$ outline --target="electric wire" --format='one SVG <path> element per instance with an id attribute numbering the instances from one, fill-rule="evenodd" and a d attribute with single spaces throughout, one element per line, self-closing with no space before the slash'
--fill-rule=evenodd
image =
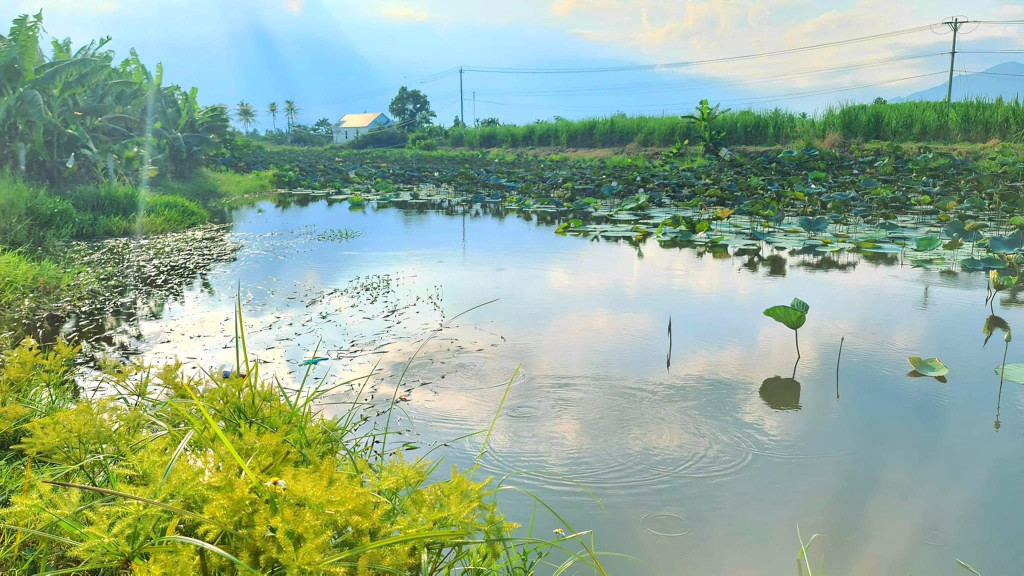
<path id="1" fill-rule="evenodd" d="M 645 64 L 587 68 L 512 68 L 463 66 L 465 72 L 504 74 L 570 74 L 624 72 L 628 71 L 655 70 L 689 67 L 704 64 L 732 62 L 794 54 L 814 50 L 876 40 L 914 33 L 932 29 L 935 24 L 921 26 L 860 37 L 779 50 L 742 55 L 687 61 L 671 62 L 659 64 Z"/>

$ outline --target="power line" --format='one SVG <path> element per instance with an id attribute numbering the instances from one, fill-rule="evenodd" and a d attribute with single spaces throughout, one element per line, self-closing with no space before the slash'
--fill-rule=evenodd
<path id="1" fill-rule="evenodd" d="M 1024 53 L 1024 49 L 1005 49 L 1001 50 L 959 50 L 958 53 L 965 54 L 997 54 L 1020 53 Z"/>
<path id="2" fill-rule="evenodd" d="M 372 96 L 395 91 L 394 85 L 386 87 L 383 86 L 347 96 L 344 100 L 337 100 L 326 102 L 320 102 L 309 104 L 303 106 L 335 106 L 357 101 Z M 427 84 L 451 76 L 458 71 L 458 67 L 453 67 L 425 76 L 413 78 L 411 83 L 420 84 Z"/>
<path id="3" fill-rule="evenodd" d="M 738 98 L 719 101 L 726 104 L 732 102 L 750 104 L 763 104 L 773 102 L 861 89 L 897 83 L 910 80 L 947 74 L 945 70 L 935 72 L 889 79 L 881 81 L 836 88 L 785 93 L 765 96 L 745 98 Z M 631 110 L 652 109 L 667 109 L 671 110 L 688 109 L 692 106 L 693 102 L 677 102 L 673 103 L 647 104 L 627 107 Z M 518 105 L 505 102 L 478 100 L 478 102 L 509 107 L 518 107 Z M 610 109 L 609 106 L 601 107 L 572 107 L 572 109 L 597 111 Z"/>
<path id="4" fill-rule="evenodd" d="M 841 92 L 861 89 L 897 83 L 905 81 L 929 77 L 946 73 L 946 71 L 941 71 L 915 75 L 881 81 L 831 89 L 823 89 L 774 95 L 746 98 L 738 98 L 720 101 L 723 103 L 736 102 L 761 103 L 800 98 Z"/>
<path id="5" fill-rule="evenodd" d="M 681 85 L 683 91 L 701 90 L 712 87 L 772 83 L 785 79 L 796 77 L 881 66 L 904 61 L 915 60 L 947 55 L 949 51 L 882 59 L 868 60 L 831 67 L 806 69 L 770 76 L 761 76 L 746 80 L 724 81 L 694 85 L 689 79 L 617 85 L 602 87 L 587 87 L 545 90 L 480 92 L 487 95 L 542 95 L 561 94 L 566 95 L 580 93 L 634 91 L 641 89 L 648 91 L 654 91 L 659 88 L 678 90 Z"/>
<path id="6" fill-rule="evenodd" d="M 698 60 L 673 62 L 661 64 L 649 64 L 591 68 L 518 68 L 480 67 L 464 67 L 465 71 L 469 72 L 503 74 L 568 74 L 620 72 L 679 68 L 707 64 L 731 62 L 778 56 L 856 43 L 864 42 L 930 30 L 935 24 L 922 26 L 866 36 L 793 48 L 744 55 Z"/>
<path id="7" fill-rule="evenodd" d="M 1012 77 L 1024 77 L 1024 74 L 1008 73 L 993 72 L 983 71 L 965 71 L 966 74 L 975 75 L 1001 76 Z"/>

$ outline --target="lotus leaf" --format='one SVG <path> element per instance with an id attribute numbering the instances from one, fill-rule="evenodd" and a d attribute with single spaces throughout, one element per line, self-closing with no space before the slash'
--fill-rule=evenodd
<path id="1" fill-rule="evenodd" d="M 1004 254 L 1018 252 L 1024 250 L 1024 231 L 1020 230 L 1008 236 L 1002 237 L 989 237 L 989 248 L 991 252 Z"/>
<path id="2" fill-rule="evenodd" d="M 1001 365 L 995 367 L 995 373 L 1002 378 L 1022 384 L 1024 384 L 1024 363 L 1016 363 Z"/>
<path id="3" fill-rule="evenodd" d="M 947 375 L 949 372 L 948 368 L 937 358 L 931 358 L 923 359 L 920 357 L 912 356 L 908 358 L 910 364 L 915 371 L 922 375 L 932 377 L 939 377 Z"/>
<path id="4" fill-rule="evenodd" d="M 792 330 L 797 330 L 805 324 L 807 314 L 806 310 L 800 310 L 791 306 L 781 305 L 777 305 L 764 310 L 764 315 L 769 317 L 783 324 Z"/>
<path id="5" fill-rule="evenodd" d="M 800 227 L 805 231 L 809 233 L 814 232 L 822 232 L 828 229 L 829 222 L 828 218 L 821 216 L 816 217 L 812 219 L 812 218 L 804 216 L 799 218 L 797 222 Z"/>
<path id="6" fill-rule="evenodd" d="M 809 312 L 809 304 L 802 300 L 798 298 L 794 298 L 789 306 L 806 314 Z"/>
<path id="7" fill-rule="evenodd" d="M 915 243 L 914 249 L 918 251 L 930 251 L 934 250 L 942 245 L 942 242 L 940 238 L 933 236 L 926 236 L 916 240 Z"/>

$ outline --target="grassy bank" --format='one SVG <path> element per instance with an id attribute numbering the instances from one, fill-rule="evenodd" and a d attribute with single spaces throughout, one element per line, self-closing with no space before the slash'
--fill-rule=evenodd
<path id="1" fill-rule="evenodd" d="M 6 349 L 19 334 L 19 329 L 42 310 L 52 307 L 54 302 L 73 298 L 75 291 L 75 282 L 77 274 L 66 267 L 49 260 L 32 258 L 21 253 L 0 249 L 0 351 Z"/>
<path id="2" fill-rule="evenodd" d="M 243 175 L 203 170 L 190 180 L 182 182 L 168 182 L 149 192 L 128 185 L 84 185 L 64 190 L 52 191 L 43 186 L 26 183 L 9 176 L 0 176 L 0 244 L 9 248 L 28 247 L 51 247 L 66 240 L 161 233 L 184 230 L 207 222 L 210 217 L 208 209 L 217 208 L 243 198 L 258 196 L 270 192 L 269 176 L 258 173 Z"/>
<path id="3" fill-rule="evenodd" d="M 271 189 L 269 175 L 262 173 L 240 174 L 202 170 L 193 178 L 185 182 L 170 181 L 151 191 L 144 191 L 129 185 L 82 185 L 62 190 L 51 190 L 44 186 L 24 182 L 9 175 L 0 175 L 0 334 L 15 335 L 28 324 L 58 307 L 58 302 L 66 309 L 80 293 L 87 274 L 62 261 L 60 245 L 70 240 L 157 234 L 184 230 L 209 222 L 211 210 L 267 194 Z M 0 351 L 5 346 L 0 338 Z"/>
<path id="4" fill-rule="evenodd" d="M 760 111 L 735 111 L 722 115 L 715 123 L 715 128 L 725 132 L 724 144 L 728 146 L 773 146 L 820 142 L 830 138 L 857 141 L 881 140 L 894 142 L 981 143 L 995 139 L 1014 142 L 1024 141 L 1024 104 L 1018 100 L 973 100 L 954 102 L 948 109 L 942 102 L 923 102 L 860 104 L 831 107 L 816 115 L 803 115 L 780 109 Z M 542 147 L 578 148 L 638 147 L 671 147 L 677 142 L 700 140 L 697 127 L 678 116 L 656 117 L 617 115 L 575 121 L 563 120 L 522 125 L 508 125 L 448 130 L 442 144 L 452 147 L 484 148 L 507 147 L 513 148 Z"/>
<path id="5" fill-rule="evenodd" d="M 439 473 L 437 463 L 402 456 L 404 448 L 389 420 L 373 421 L 356 402 L 350 412 L 329 419 L 315 403 L 331 390 L 311 384 L 294 393 L 259 378 L 257 365 L 241 367 L 249 376 L 199 381 L 183 378 L 178 365 L 155 370 L 137 366 L 114 368 L 104 377 L 113 394 L 99 400 L 84 398 L 75 382 L 74 348 L 62 345 L 45 352 L 28 341 L 2 358 L 0 389 L 0 570 L 10 574 L 67 573 L 100 575 L 241 574 L 509 574 L 528 574 L 543 563 L 555 568 L 578 565 L 596 574 L 604 574 L 587 533 L 577 534 L 556 516 L 545 515 L 546 535 L 505 522 L 497 506 L 497 493 L 511 488 L 477 477 L 475 468 Z M 364 387 L 369 377 L 354 382 Z"/>

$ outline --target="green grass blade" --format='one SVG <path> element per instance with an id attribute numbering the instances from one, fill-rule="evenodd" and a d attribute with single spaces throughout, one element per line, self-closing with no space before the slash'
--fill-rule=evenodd
<path id="1" fill-rule="evenodd" d="M 470 533 L 464 531 L 439 530 L 433 531 L 398 535 L 366 544 L 328 557 L 320 562 L 321 567 L 352 557 L 361 555 L 367 552 L 400 544 L 421 541 L 440 539 L 448 540 L 466 536 Z"/>
<path id="2" fill-rule="evenodd" d="M 197 396 L 188 383 L 182 381 L 182 386 L 192 399 L 215 434 L 231 455 L 236 462 L 257 489 L 262 488 L 254 473 L 250 470 L 245 460 L 244 461 L 229 440 Z"/>
<path id="3" fill-rule="evenodd" d="M 230 561 L 237 566 L 248 572 L 256 574 L 261 574 L 261 572 L 249 566 L 234 556 L 214 545 L 204 541 L 189 537 L 176 535 L 159 538 L 154 543 L 154 547 L 158 547 L 161 544 L 167 542 L 173 542 L 185 544 L 197 547 L 209 551 Z"/>

